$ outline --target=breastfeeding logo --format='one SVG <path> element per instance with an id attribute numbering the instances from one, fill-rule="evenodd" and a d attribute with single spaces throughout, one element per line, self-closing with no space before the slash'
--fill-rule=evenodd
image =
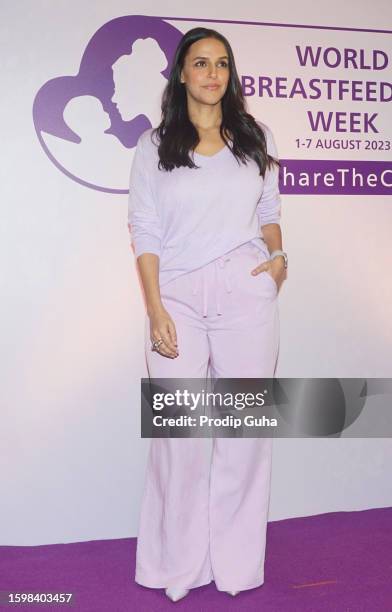
<path id="1" fill-rule="evenodd" d="M 273 100 L 275 116 L 286 116 L 278 140 L 286 139 L 285 145 L 292 159 L 283 159 L 281 149 L 280 190 L 282 194 L 301 194 L 390 195 L 392 187 L 391 142 L 388 123 L 392 84 L 388 78 L 390 71 L 390 41 L 384 37 L 379 41 L 374 31 L 370 39 L 358 39 L 362 32 L 350 31 L 350 42 L 346 42 L 349 32 L 311 26 L 303 32 L 303 43 L 297 44 L 298 24 L 254 24 L 257 28 L 238 22 L 230 22 L 230 41 L 239 51 L 237 62 L 248 67 L 240 77 L 244 96 L 255 99 Z M 128 194 L 128 182 L 133 150 L 141 133 L 161 121 L 161 98 L 182 32 L 161 18 L 138 15 L 112 19 L 97 30 L 85 46 L 77 74 L 56 76 L 42 85 L 34 98 L 33 119 L 38 140 L 50 161 L 69 178 L 86 187 L 108 193 Z M 251 53 L 246 64 L 241 56 L 242 42 L 252 37 L 252 48 L 258 48 L 258 57 L 270 52 L 269 72 L 259 59 L 253 65 Z M 262 106 L 252 112 L 257 116 L 265 113 Z M 222 19 L 219 29 L 224 32 L 226 22 Z M 312 28 L 317 28 L 317 43 L 315 43 Z M 270 51 L 271 44 L 280 51 L 275 54 Z"/>
<path id="2" fill-rule="evenodd" d="M 218 379 L 146 378 L 141 380 L 141 437 L 356 437 L 390 437 L 392 433 L 392 420 L 390 410 L 390 396 L 392 392 L 392 379 L 328 378 L 305 379 L 301 378 L 224 378 Z"/>
<path id="3" fill-rule="evenodd" d="M 160 121 L 160 97 L 168 78 L 171 62 L 182 33 L 174 27 L 159 18 L 142 16 L 124 16 L 112 20 L 98 29 L 89 41 L 83 53 L 77 74 L 58 76 L 46 82 L 36 94 L 33 105 L 33 120 L 38 139 L 47 156 L 56 167 L 71 179 L 89 188 L 109 193 L 128 194 L 128 184 L 131 162 L 130 151 L 135 147 L 140 134 Z"/>

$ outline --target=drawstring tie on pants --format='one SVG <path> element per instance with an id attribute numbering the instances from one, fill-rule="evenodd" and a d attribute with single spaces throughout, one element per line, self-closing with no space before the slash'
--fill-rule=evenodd
<path id="1" fill-rule="evenodd" d="M 222 271 L 226 290 L 229 294 L 232 290 L 232 286 L 230 280 L 228 266 L 225 264 L 230 261 L 229 257 L 224 255 L 210 262 L 214 265 L 216 282 L 215 287 L 216 309 L 217 316 L 223 314 L 221 307 L 219 273 L 221 269 Z M 206 265 L 201 268 L 195 278 L 195 282 L 192 291 L 193 296 L 197 294 L 200 286 L 200 282 L 202 283 L 203 301 L 203 317 L 207 317 L 208 311 L 207 281 L 206 276 L 208 274 L 210 266 Z"/>

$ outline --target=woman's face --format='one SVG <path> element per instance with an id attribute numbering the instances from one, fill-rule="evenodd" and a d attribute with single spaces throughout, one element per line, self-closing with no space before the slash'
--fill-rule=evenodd
<path id="1" fill-rule="evenodd" d="M 181 72 L 181 82 L 185 83 L 188 94 L 197 101 L 206 104 L 216 104 L 223 96 L 226 90 L 229 80 L 230 73 L 229 68 L 229 60 L 225 45 L 220 41 L 214 38 L 204 38 L 192 44 L 189 48 L 185 57 L 183 69 Z"/>

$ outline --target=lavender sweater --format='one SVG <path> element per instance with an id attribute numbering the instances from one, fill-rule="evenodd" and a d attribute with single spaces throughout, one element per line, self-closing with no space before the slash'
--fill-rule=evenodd
<path id="1" fill-rule="evenodd" d="M 257 164 L 251 158 L 247 165 L 239 164 L 227 146 L 211 157 L 193 152 L 193 159 L 200 168 L 179 167 L 169 172 L 158 170 L 159 157 L 156 144 L 151 141 L 152 127 L 140 134 L 135 151 L 130 174 L 130 191 L 128 201 L 128 226 L 136 257 L 147 252 L 159 255 L 159 281 L 160 287 L 181 275 L 204 265 L 245 242 L 251 241 L 265 251 L 261 227 L 266 224 L 280 222 L 281 204 L 278 183 L 278 167 L 266 169 L 265 180 L 260 176 Z M 268 153 L 277 158 L 278 153 L 272 132 L 266 124 L 258 121 L 266 136 Z"/>

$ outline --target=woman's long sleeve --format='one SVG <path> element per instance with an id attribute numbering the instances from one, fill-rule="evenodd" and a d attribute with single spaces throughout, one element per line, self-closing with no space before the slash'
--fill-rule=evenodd
<path id="1" fill-rule="evenodd" d="M 148 167 L 146 164 L 143 147 L 143 138 L 147 134 L 142 134 L 139 138 L 136 147 L 130 173 L 128 205 L 128 228 L 130 233 L 131 241 L 134 245 L 136 258 L 146 252 L 155 254 L 160 256 L 161 252 L 161 227 L 159 217 L 157 213 L 155 199 L 151 187 L 148 175 Z"/>
<path id="2" fill-rule="evenodd" d="M 266 169 L 264 180 L 264 186 L 262 194 L 257 205 L 257 213 L 260 226 L 272 223 L 280 224 L 281 212 L 281 198 L 279 190 L 279 166 L 274 165 Z M 278 159 L 278 153 L 273 134 L 269 127 L 262 123 L 263 130 L 266 136 L 268 154 Z"/>

